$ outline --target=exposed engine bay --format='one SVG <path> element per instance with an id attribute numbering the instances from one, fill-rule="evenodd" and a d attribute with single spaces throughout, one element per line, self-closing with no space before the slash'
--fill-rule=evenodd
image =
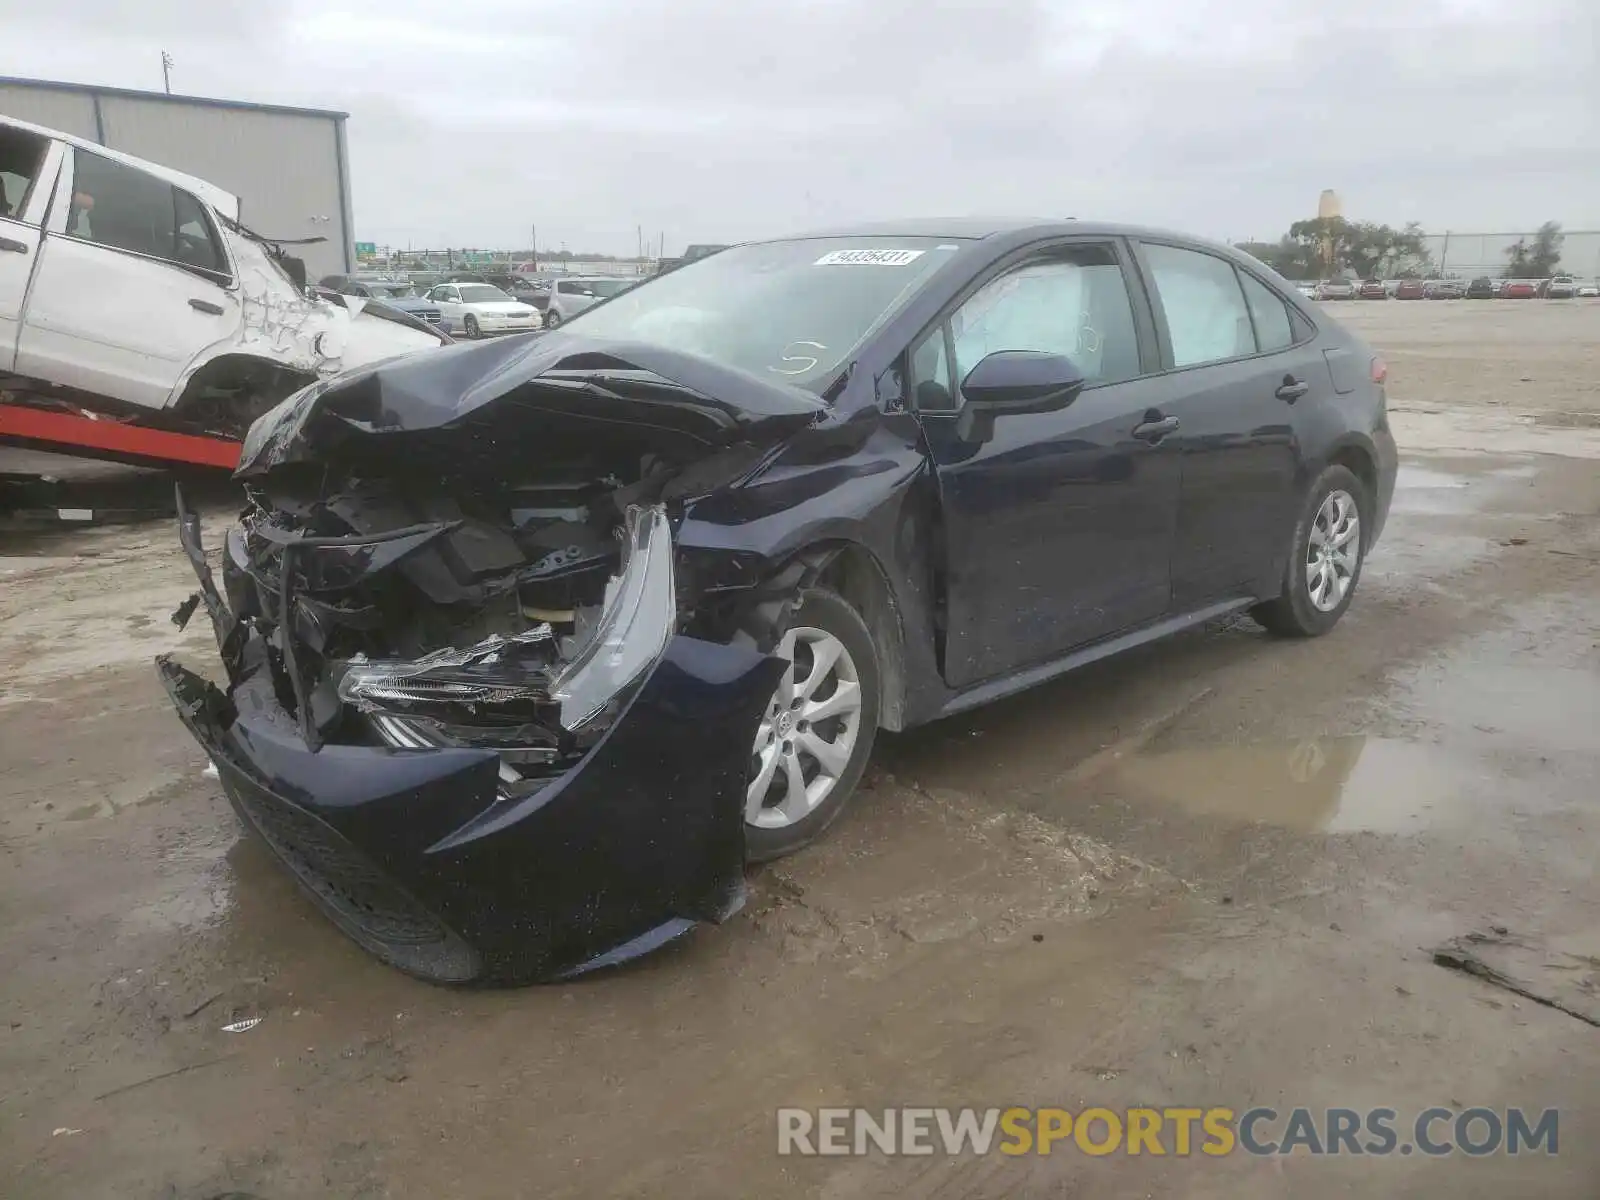
<path id="1" fill-rule="evenodd" d="M 495 481 L 473 494 L 427 482 L 352 476 L 324 482 L 291 472 L 247 489 L 251 505 L 228 537 L 222 575 L 228 611 L 263 636 L 278 701 L 297 719 L 308 743 L 381 741 L 403 747 L 458 745 L 494 749 L 503 756 L 507 784 L 578 754 L 606 728 L 625 679 L 657 657 L 675 626 L 670 534 L 661 495 L 675 471 L 660 458 L 646 458 L 626 474 L 595 460 L 541 468 L 539 481 Z"/>
<path id="2" fill-rule="evenodd" d="M 226 540 L 220 596 L 196 593 L 174 619 L 186 620 L 203 601 L 211 614 L 231 680 L 266 669 L 276 698 L 312 751 L 329 742 L 409 748 L 470 747 L 498 752 L 507 790 L 557 773 L 594 743 L 681 623 L 669 515 L 690 498 L 747 473 L 764 453 L 745 414 L 732 418 L 686 386 L 619 360 L 588 355 L 542 362 L 535 380 L 506 380 L 507 389 L 468 411 L 427 397 L 461 393 L 435 377 L 451 372 L 452 350 L 293 396 L 253 429 L 240 465 L 249 504 Z M 198 523 L 185 513 L 186 549 L 200 556 Z M 782 425 L 811 414 L 786 396 Z M 486 347 L 473 354 L 474 375 L 482 379 Z"/>

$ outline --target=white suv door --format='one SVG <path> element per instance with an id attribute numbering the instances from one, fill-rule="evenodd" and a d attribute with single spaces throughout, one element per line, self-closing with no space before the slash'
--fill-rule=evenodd
<path id="1" fill-rule="evenodd" d="M 62 146 L 29 130 L 18 129 L 0 122 L 0 371 L 13 369 L 22 313 L 41 238 L 41 227 L 62 153 Z"/>
<path id="2" fill-rule="evenodd" d="M 69 149 L 39 253 L 17 350 L 16 371 L 147 408 L 164 408 L 187 365 L 212 344 L 236 338 L 241 323 L 241 307 L 226 243 L 209 209 L 191 194 L 143 171 L 78 148 Z"/>

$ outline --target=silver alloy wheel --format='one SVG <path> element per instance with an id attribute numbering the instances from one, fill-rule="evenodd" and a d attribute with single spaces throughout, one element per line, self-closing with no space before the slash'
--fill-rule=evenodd
<path id="1" fill-rule="evenodd" d="M 862 693 L 856 666 L 844 644 L 830 632 L 808 627 L 789 629 L 775 653 L 792 663 L 762 717 L 752 751 L 751 781 L 747 789 L 746 823 L 768 829 L 786 828 L 810 815 L 831 793 L 850 762 L 860 730 Z"/>
<path id="2" fill-rule="evenodd" d="M 1327 495 L 1320 506 L 1310 532 L 1307 549 L 1306 575 L 1309 597 L 1314 607 L 1321 612 L 1329 612 L 1337 608 L 1346 596 L 1353 582 L 1361 551 L 1359 511 L 1354 499 L 1348 492 L 1335 489 Z"/>

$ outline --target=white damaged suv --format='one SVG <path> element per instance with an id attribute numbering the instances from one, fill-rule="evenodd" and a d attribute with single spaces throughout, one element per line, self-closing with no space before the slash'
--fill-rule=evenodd
<path id="1" fill-rule="evenodd" d="M 0 115 L 0 401 L 81 407 L 146 422 L 240 436 L 255 417 L 301 387 L 343 370 L 446 343 L 449 337 L 395 310 L 352 298 L 320 298 L 306 293 L 303 263 L 241 225 L 238 197 L 199 179 L 48 129 Z"/>

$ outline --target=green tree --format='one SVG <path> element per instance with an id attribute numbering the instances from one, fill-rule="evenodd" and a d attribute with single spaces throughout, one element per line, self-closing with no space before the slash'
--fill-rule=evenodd
<path id="1" fill-rule="evenodd" d="M 1256 244 L 1262 249 L 1250 251 L 1289 278 L 1317 278 L 1350 270 L 1362 278 L 1382 278 L 1404 273 L 1425 274 L 1432 266 L 1420 225 L 1412 221 L 1399 230 L 1377 222 L 1352 222 L 1341 217 L 1309 219 L 1293 223 L 1287 235 L 1276 244 Z"/>
<path id="2" fill-rule="evenodd" d="M 1565 236 L 1558 221 L 1547 221 L 1538 228 L 1531 244 L 1523 237 L 1505 251 L 1508 262 L 1503 272 L 1503 278 L 1528 279 L 1544 279 L 1554 274 L 1559 264 Z"/>

